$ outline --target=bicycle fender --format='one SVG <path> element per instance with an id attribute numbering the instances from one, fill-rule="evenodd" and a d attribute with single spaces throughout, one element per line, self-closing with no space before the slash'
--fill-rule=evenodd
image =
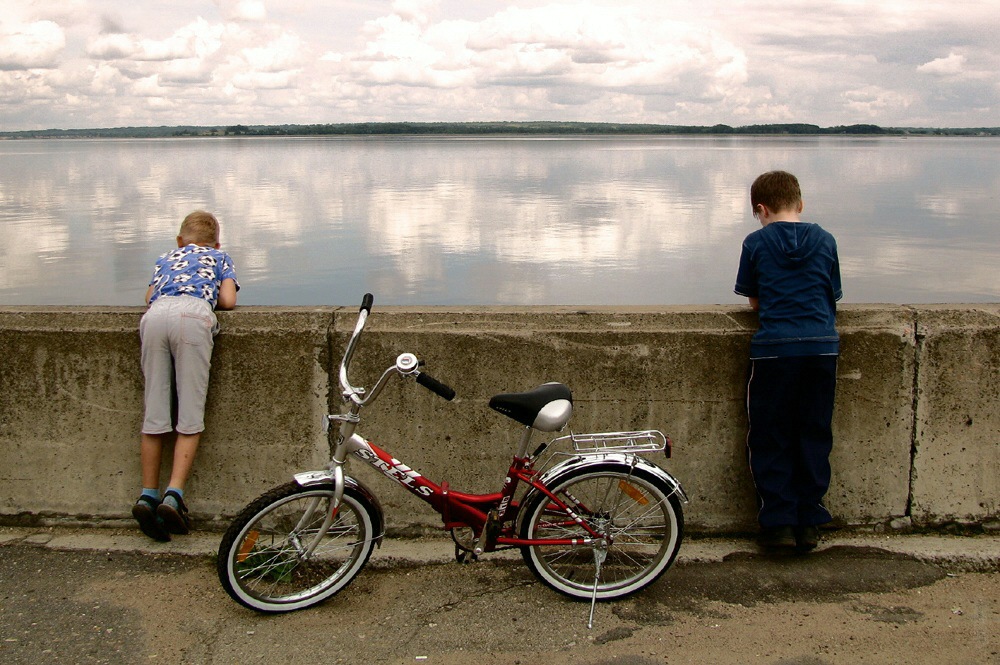
<path id="1" fill-rule="evenodd" d="M 373 525 L 373 530 L 377 535 L 375 539 L 376 546 L 380 547 L 384 532 L 384 516 L 382 507 L 377 497 L 368 487 L 358 480 L 350 476 L 344 476 L 344 486 L 357 492 L 372 505 L 377 523 Z M 328 484 L 335 484 L 335 476 L 332 470 L 315 471 L 298 473 L 294 475 L 295 482 L 304 487 L 310 487 Z"/>
<path id="2" fill-rule="evenodd" d="M 548 486 L 555 484 L 557 479 L 564 474 L 594 465 L 609 463 L 621 464 L 630 468 L 640 468 L 663 481 L 672 489 L 672 493 L 678 496 L 686 505 L 689 501 L 679 481 L 671 474 L 661 467 L 637 455 L 624 453 L 605 453 L 598 455 L 587 455 L 573 457 L 560 463 L 543 473 L 540 479 L 542 483 Z M 527 502 L 528 497 L 526 496 L 523 503 Z"/>

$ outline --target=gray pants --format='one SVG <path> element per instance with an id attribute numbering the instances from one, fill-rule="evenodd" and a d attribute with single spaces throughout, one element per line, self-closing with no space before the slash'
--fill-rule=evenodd
<path id="1" fill-rule="evenodd" d="M 207 301 L 192 296 L 162 296 L 155 300 L 140 321 L 141 359 L 145 382 L 145 415 L 142 432 L 146 434 L 162 434 L 175 430 L 182 434 L 195 434 L 204 431 L 204 410 L 208 387 L 214 336 L 218 330 L 218 323 L 213 309 Z M 172 400 L 175 390 L 177 397 L 177 428 L 172 425 Z"/>

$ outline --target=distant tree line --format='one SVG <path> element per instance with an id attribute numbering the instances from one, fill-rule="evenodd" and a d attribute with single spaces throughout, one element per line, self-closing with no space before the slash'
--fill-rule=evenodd
<path id="1" fill-rule="evenodd" d="M 724 124 L 698 126 L 621 123 L 595 123 L 546 121 L 532 122 L 375 122 L 361 123 L 261 125 L 128 127 L 100 129 L 54 129 L 8 132 L 0 132 L 0 138 L 147 138 L 237 136 L 320 136 L 415 135 L 419 136 L 446 135 L 480 136 L 489 135 L 698 135 L 715 136 L 738 135 L 814 135 L 889 136 L 918 135 L 945 136 L 1000 136 L 1000 127 L 970 128 L 885 128 L 870 124 L 859 124 L 829 127 L 800 123 L 764 124 L 734 127 Z"/>

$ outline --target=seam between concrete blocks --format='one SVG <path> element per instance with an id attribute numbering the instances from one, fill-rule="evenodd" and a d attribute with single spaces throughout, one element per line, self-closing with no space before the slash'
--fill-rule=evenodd
<path id="1" fill-rule="evenodd" d="M 920 329 L 920 322 L 919 312 L 916 308 L 907 307 L 912 314 L 913 334 L 913 361 L 911 395 L 910 453 L 909 460 L 908 492 L 905 513 L 913 521 L 913 505 L 917 476 L 916 457 L 918 452 L 919 442 L 918 430 L 919 426 L 919 416 L 918 411 L 920 400 L 919 394 L 921 361 L 925 335 Z"/>
<path id="2" fill-rule="evenodd" d="M 343 354 L 343 348 L 337 347 L 337 319 L 343 312 L 347 311 L 347 307 L 335 307 L 331 311 L 326 333 L 327 359 L 326 375 L 327 389 L 327 399 L 326 410 L 327 414 L 339 412 L 338 406 L 341 393 L 339 383 L 339 364 Z M 332 459 L 334 451 L 333 437 L 328 433 L 327 437 L 328 457 Z"/>

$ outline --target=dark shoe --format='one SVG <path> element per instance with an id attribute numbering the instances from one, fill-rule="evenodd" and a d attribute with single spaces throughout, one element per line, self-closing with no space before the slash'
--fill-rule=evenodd
<path id="1" fill-rule="evenodd" d="M 768 549 L 777 549 L 794 548 L 796 545 L 796 540 L 792 526 L 780 526 L 778 527 L 769 527 L 762 530 L 759 541 L 761 546 Z"/>
<path id="2" fill-rule="evenodd" d="M 795 528 L 795 546 L 798 552 L 808 552 L 816 548 L 820 539 L 820 534 L 817 526 L 803 526 Z"/>
<path id="3" fill-rule="evenodd" d="M 142 495 L 136 502 L 133 507 L 131 513 L 138 523 L 140 528 L 144 534 L 153 539 L 162 542 L 170 541 L 170 537 L 157 515 L 159 503 L 154 499 L 148 496 Z"/>
<path id="4" fill-rule="evenodd" d="M 163 500 L 156 509 L 156 514 L 162 521 L 167 531 L 172 534 L 188 534 L 190 531 L 190 521 L 187 515 L 188 510 L 180 495 L 173 491 L 168 491 L 164 496 Z"/>

